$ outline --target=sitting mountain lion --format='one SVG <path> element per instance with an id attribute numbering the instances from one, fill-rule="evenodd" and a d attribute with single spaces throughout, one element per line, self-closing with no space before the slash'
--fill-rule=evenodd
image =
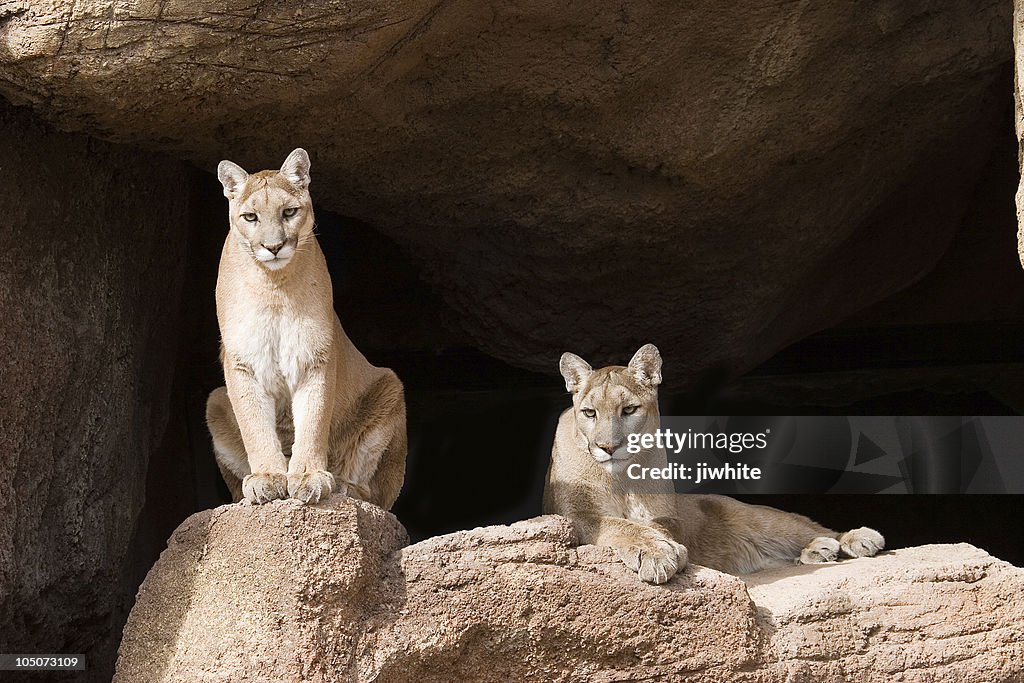
<path id="1" fill-rule="evenodd" d="M 336 491 L 390 509 L 403 483 L 407 444 L 403 386 L 391 370 L 372 366 L 347 337 L 334 310 L 331 280 L 324 256 L 314 235 L 314 217 L 309 191 L 309 157 L 302 148 L 290 153 L 280 170 L 250 174 L 230 161 L 221 161 L 217 172 L 229 202 L 230 230 L 222 251 L 216 288 L 217 315 L 222 339 L 221 356 L 226 385 L 211 392 L 207 405 L 207 418 L 218 466 L 236 502 L 242 498 L 257 504 L 288 497 L 312 504 Z"/>
<path id="2" fill-rule="evenodd" d="M 691 562 L 734 574 L 744 574 L 793 563 L 821 563 L 845 557 L 873 556 L 885 546 L 881 533 L 865 527 L 839 534 L 803 516 L 765 506 L 749 505 L 724 496 L 675 494 L 670 480 L 628 479 L 625 471 L 632 462 L 645 467 L 666 467 L 667 459 L 664 449 L 642 450 L 634 455 L 626 451 L 629 434 L 652 433 L 661 426 L 656 390 L 661 381 L 661 357 L 656 347 L 649 344 L 639 349 L 627 367 L 611 366 L 595 370 L 581 358 L 568 352 L 561 357 L 560 369 L 574 404 L 559 419 L 544 494 L 544 512 L 566 516 L 575 523 L 583 543 L 615 547 L 621 560 L 645 582 L 664 583 Z"/>

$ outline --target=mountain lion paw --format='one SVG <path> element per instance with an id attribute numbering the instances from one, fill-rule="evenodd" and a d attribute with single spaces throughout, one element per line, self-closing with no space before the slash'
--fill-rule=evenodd
<path id="1" fill-rule="evenodd" d="M 841 535 L 838 541 L 841 547 L 841 551 L 845 556 L 853 558 L 860 557 L 872 557 L 885 547 L 884 537 L 872 528 L 862 527 L 847 532 Z"/>
<path id="2" fill-rule="evenodd" d="M 840 550 L 840 543 L 835 539 L 828 537 L 819 537 L 812 540 L 801 552 L 799 560 L 799 564 L 812 564 L 833 562 L 837 560 Z"/>
<path id="3" fill-rule="evenodd" d="M 288 494 L 288 484 L 286 475 L 282 473 L 253 473 L 244 477 L 242 484 L 243 497 L 252 504 L 263 504 L 274 500 L 286 498 Z"/>
<path id="4" fill-rule="evenodd" d="M 313 470 L 300 473 L 289 474 L 287 478 L 287 491 L 289 496 L 305 503 L 315 503 L 330 496 L 335 487 L 335 478 L 330 472 L 322 470 Z"/>
<path id="5" fill-rule="evenodd" d="M 619 557 L 628 568 L 636 572 L 641 580 L 648 583 L 661 584 L 666 582 L 687 565 L 688 554 L 685 547 L 671 540 L 663 538 L 643 539 L 636 544 L 617 549 Z"/>

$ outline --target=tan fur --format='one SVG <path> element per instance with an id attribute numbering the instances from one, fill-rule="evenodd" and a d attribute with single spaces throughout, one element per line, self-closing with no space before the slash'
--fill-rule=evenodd
<path id="1" fill-rule="evenodd" d="M 309 160 L 304 150 L 296 149 L 279 170 L 249 174 L 231 162 L 223 161 L 217 171 L 229 201 L 230 231 L 223 248 L 216 287 L 217 314 L 222 338 L 221 355 L 226 385 L 211 392 L 207 405 L 207 419 L 219 468 L 236 502 L 243 497 L 256 504 L 287 496 L 313 503 L 337 491 L 390 509 L 403 483 L 406 451 L 405 402 L 401 383 L 391 370 L 372 366 L 348 339 L 334 310 L 330 275 L 313 231 L 314 219 L 309 192 Z"/>
<path id="2" fill-rule="evenodd" d="M 662 448 L 631 454 L 625 448 L 629 433 L 652 433 L 661 426 L 656 390 L 661 381 L 661 356 L 653 344 L 642 347 L 627 366 L 611 366 L 596 370 L 576 355 L 565 353 L 559 365 L 574 404 L 559 417 L 544 494 L 544 512 L 566 516 L 575 522 L 582 542 L 615 548 L 623 562 L 647 582 L 664 583 L 689 561 L 734 574 L 750 573 L 794 562 L 813 563 L 834 561 L 839 557 L 873 556 L 885 546 L 883 536 L 873 529 L 862 528 L 839 534 L 805 517 L 764 506 L 749 505 L 724 496 L 675 494 L 670 480 L 629 480 L 625 469 L 634 462 L 644 467 L 664 467 L 668 460 Z"/>

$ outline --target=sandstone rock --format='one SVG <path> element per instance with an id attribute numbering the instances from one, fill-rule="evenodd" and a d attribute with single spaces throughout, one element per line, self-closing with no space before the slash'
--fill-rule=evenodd
<path id="1" fill-rule="evenodd" d="M 227 506 L 193 515 L 175 532 L 159 562 L 163 569 L 151 572 L 139 593 L 146 606 L 140 606 L 120 645 L 120 661 L 115 681 L 205 681 L 228 680 L 281 681 L 326 681 L 350 679 L 365 614 L 380 602 L 380 580 L 389 557 L 409 540 L 395 517 L 369 504 L 355 504 L 336 496 L 323 505 L 306 507 L 289 500 L 262 506 Z"/>
<path id="2" fill-rule="evenodd" d="M 794 567 L 746 577 L 749 594 L 761 614 L 775 654 L 789 677 L 786 681 L 1016 681 L 1024 679 L 1024 605 L 1018 597 L 1024 572 L 970 545 L 964 543 L 952 545 L 930 545 L 903 549 L 870 558 L 814 568 Z"/>
<path id="3" fill-rule="evenodd" d="M 401 549 L 405 533 L 394 517 L 366 504 L 336 497 L 311 508 L 284 501 L 261 507 L 228 506 L 195 515 L 182 525 L 142 586 L 124 634 L 114 683 L 225 681 L 550 681 L 685 680 L 697 682 L 906 681 L 1015 681 L 1024 676 L 1024 607 L 1017 598 L 1024 587 L 1024 572 L 969 545 L 926 546 L 895 551 L 876 558 L 815 567 L 794 567 L 743 579 L 692 566 L 664 587 L 641 584 L 607 549 L 575 545 L 574 531 L 563 517 L 541 517 L 504 527 L 490 527 L 438 537 Z"/>
<path id="4" fill-rule="evenodd" d="M 313 152 L 315 197 L 338 212 L 376 224 L 413 256 L 485 351 L 525 367 L 553 372 L 559 353 L 570 348 L 597 362 L 620 361 L 642 342 L 655 341 L 674 367 L 668 381 L 684 383 L 711 366 L 743 372 L 792 341 L 831 325 L 913 282 L 937 263 L 957 226 L 999 125 L 1010 46 L 1010 6 L 1004 2 L 746 3 L 648 1 L 627 4 L 392 2 L 309 0 L 299 3 L 208 0 L 126 3 L 110 0 L 20 2 L 0 1 L 0 94 L 33 107 L 60 126 L 168 151 L 211 169 L 225 155 L 251 168 L 274 164 L 298 143 Z"/>
<path id="5" fill-rule="evenodd" d="M 384 681 L 578 681 L 643 680 L 662 675 L 702 672 L 705 681 L 764 680 L 755 670 L 764 664 L 765 636 L 757 627 L 757 616 L 740 579 L 706 569 L 688 573 L 666 588 L 642 584 L 609 551 L 588 545 L 576 550 L 570 525 L 562 518 L 548 516 L 504 527 L 491 527 L 427 540 L 404 550 L 399 567 L 405 585 L 388 584 L 388 594 L 405 594 L 398 607 L 398 620 L 391 615 L 371 633 L 364 648 L 360 679 Z"/>
<path id="6" fill-rule="evenodd" d="M 0 596 L 0 650 L 7 653 L 88 653 L 88 680 L 109 681 L 119 633 L 136 585 L 122 573 L 144 499 L 147 462 L 161 438 L 168 417 L 170 386 L 177 346 L 175 334 L 185 246 L 181 231 L 189 210 L 186 166 L 163 157 L 49 129 L 27 113 L 0 102 L 0 312 Z"/>

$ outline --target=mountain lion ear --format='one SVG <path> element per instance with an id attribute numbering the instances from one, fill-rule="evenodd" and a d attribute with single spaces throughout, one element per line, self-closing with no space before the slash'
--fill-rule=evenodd
<path id="1" fill-rule="evenodd" d="M 239 195 L 248 177 L 248 173 L 240 166 L 228 160 L 224 160 L 219 163 L 217 171 L 218 178 L 222 184 L 224 189 L 224 195 L 231 200 Z"/>
<path id="2" fill-rule="evenodd" d="M 565 380 L 566 390 L 571 393 L 576 393 L 582 384 L 592 372 L 592 368 L 588 363 L 578 356 L 572 353 L 566 352 L 561 357 L 559 365 L 561 374 Z"/>
<path id="3" fill-rule="evenodd" d="M 307 152 L 301 148 L 297 148 L 289 154 L 279 172 L 294 186 L 301 191 L 307 189 L 310 183 L 310 161 Z"/>
<path id="4" fill-rule="evenodd" d="M 653 387 L 659 385 L 662 381 L 662 360 L 659 350 L 652 344 L 646 344 L 637 351 L 629 363 L 628 368 L 640 384 Z"/>

